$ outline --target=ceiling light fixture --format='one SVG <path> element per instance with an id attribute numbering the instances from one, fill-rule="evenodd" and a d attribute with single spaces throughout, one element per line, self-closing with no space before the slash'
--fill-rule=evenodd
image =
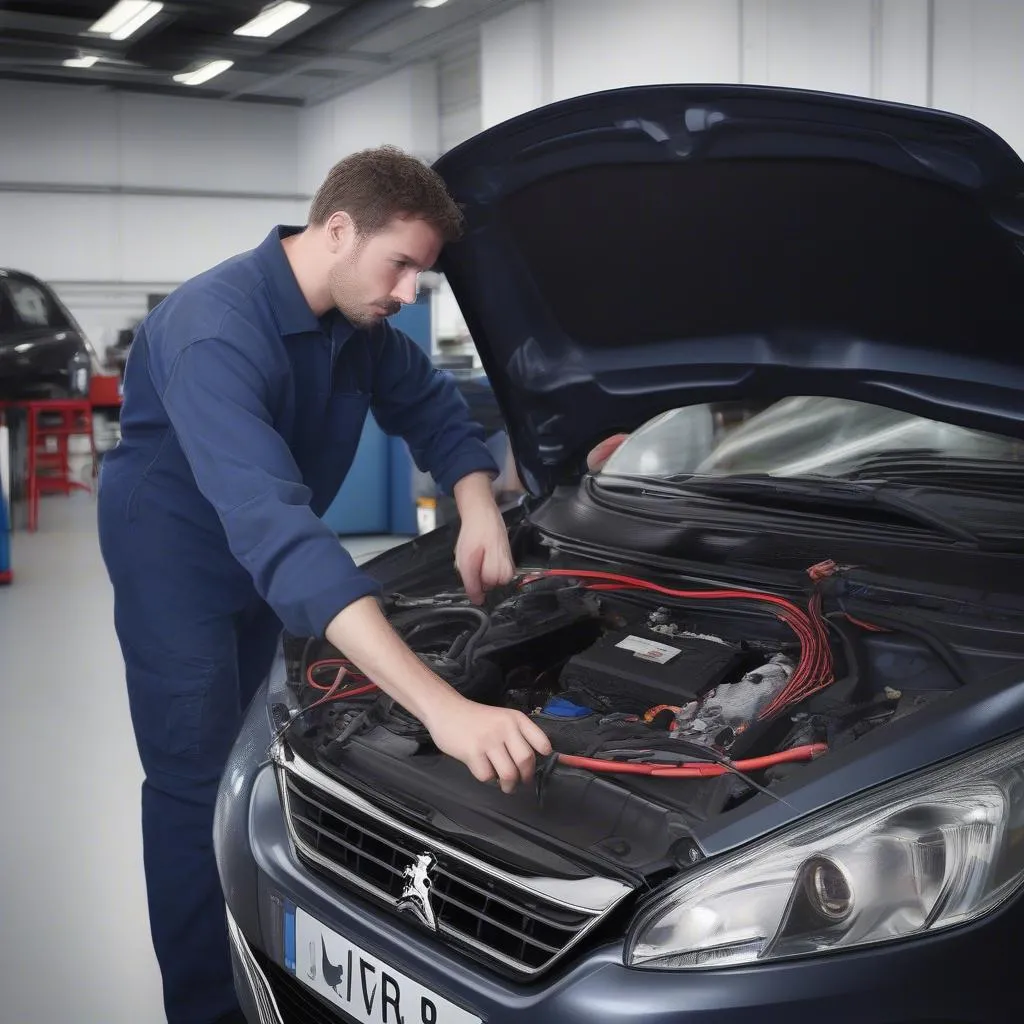
<path id="1" fill-rule="evenodd" d="M 95 55 L 84 55 L 74 58 L 65 59 L 62 63 L 64 67 L 75 68 L 91 68 L 99 61 L 99 57 Z"/>
<path id="2" fill-rule="evenodd" d="M 310 10 L 310 4 L 293 0 L 280 0 L 269 5 L 247 23 L 234 30 L 234 35 L 262 38 L 266 38 L 274 34 L 304 15 Z"/>
<path id="3" fill-rule="evenodd" d="M 106 35 L 115 40 L 122 40 L 129 37 L 159 13 L 164 6 L 162 2 L 151 2 L 151 0 L 120 0 L 90 27 L 90 32 Z"/>
<path id="4" fill-rule="evenodd" d="M 442 6 L 449 1 L 447 0 L 414 0 L 414 6 L 419 8 L 434 9 Z"/>
<path id="5" fill-rule="evenodd" d="M 173 80 L 179 83 L 190 86 L 200 85 L 206 82 L 232 67 L 234 62 L 230 60 L 213 60 L 192 71 L 174 75 Z"/>

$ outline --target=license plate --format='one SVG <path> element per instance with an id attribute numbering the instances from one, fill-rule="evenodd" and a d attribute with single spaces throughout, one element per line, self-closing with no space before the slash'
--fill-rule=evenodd
<path id="1" fill-rule="evenodd" d="M 285 965 L 306 986 L 362 1024 L 483 1024 L 480 1019 L 426 988 L 362 949 L 343 936 L 326 927 L 300 908 L 288 907 L 285 918 Z"/>

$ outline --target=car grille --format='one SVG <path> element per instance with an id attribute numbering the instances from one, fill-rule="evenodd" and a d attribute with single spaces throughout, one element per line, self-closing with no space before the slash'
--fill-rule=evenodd
<path id="1" fill-rule="evenodd" d="M 342 1010 L 332 1007 L 292 976 L 284 969 L 256 950 L 252 950 L 253 958 L 263 971 L 271 988 L 283 1024 L 356 1024 L 356 1020 Z"/>
<path id="2" fill-rule="evenodd" d="M 537 892 L 525 877 L 522 881 L 387 818 L 326 777 L 313 781 L 285 768 L 279 776 L 289 827 L 299 855 L 316 870 L 368 894 L 396 910 L 406 883 L 404 871 L 427 851 L 433 856 L 430 896 L 440 936 L 517 974 L 534 975 L 546 969 L 586 935 L 630 889 L 605 881 L 605 891 L 614 895 L 596 907 L 581 908 Z M 307 773 L 319 774 L 307 766 Z"/>

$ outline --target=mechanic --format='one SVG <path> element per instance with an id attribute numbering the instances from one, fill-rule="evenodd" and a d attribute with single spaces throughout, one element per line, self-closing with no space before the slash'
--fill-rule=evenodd
<path id="1" fill-rule="evenodd" d="M 486 590 L 509 581 L 514 570 L 505 527 L 490 486 L 497 469 L 452 380 L 386 318 L 416 299 L 418 277 L 462 231 L 461 214 L 432 168 L 390 146 L 348 156 L 333 168 L 316 194 L 305 227 L 276 227 L 255 250 L 235 257 L 183 284 L 148 315 L 137 331 L 125 369 L 120 443 L 103 461 L 99 492 L 100 543 L 114 593 L 116 630 L 123 655 L 133 727 L 145 777 L 141 796 L 144 861 L 151 932 L 161 972 L 168 1024 L 244 1021 L 234 993 L 224 906 L 211 845 L 215 796 L 245 708 L 270 670 L 281 632 L 325 637 L 373 681 L 425 724 L 438 748 L 465 763 L 480 781 L 497 779 L 506 793 L 531 778 L 536 752 L 550 753 L 547 737 L 519 712 L 469 702 L 425 666 L 391 629 L 380 610 L 374 582 L 358 568 L 321 517 L 336 496 L 355 455 L 366 413 L 371 410 L 383 431 L 406 439 L 416 462 L 456 499 L 461 521 L 454 561 L 469 596 L 479 604 Z"/>

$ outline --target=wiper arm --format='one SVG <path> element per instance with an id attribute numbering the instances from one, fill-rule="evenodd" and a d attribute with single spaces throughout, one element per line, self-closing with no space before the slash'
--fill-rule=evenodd
<path id="1" fill-rule="evenodd" d="M 948 536 L 979 546 L 983 546 L 983 539 L 976 533 L 952 517 L 944 514 L 909 496 L 895 492 L 889 489 L 879 488 L 871 490 L 872 501 L 876 506 L 900 513 L 910 520 L 918 522 Z"/>
<path id="2" fill-rule="evenodd" d="M 630 486 L 661 495 L 691 493 L 717 497 L 744 499 L 761 497 L 795 499 L 800 503 L 856 508 L 875 508 L 895 513 L 911 521 L 957 540 L 983 548 L 984 539 L 956 519 L 930 507 L 913 496 L 901 493 L 883 485 L 843 481 L 828 477 L 778 478 L 765 475 L 724 477 L 678 477 L 659 481 L 654 484 L 641 478 L 629 478 Z"/>

